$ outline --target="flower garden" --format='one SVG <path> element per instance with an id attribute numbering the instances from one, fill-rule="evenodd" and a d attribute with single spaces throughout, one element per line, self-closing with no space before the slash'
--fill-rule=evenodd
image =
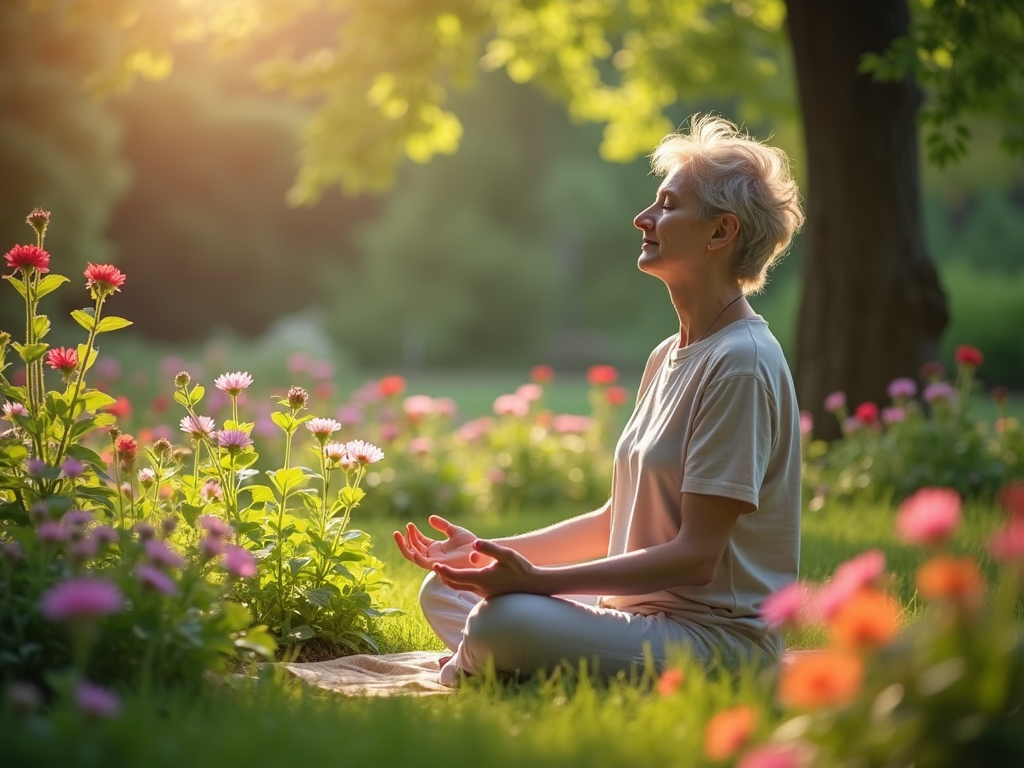
<path id="1" fill-rule="evenodd" d="M 5 302 L 18 293 L 25 305 L 25 332 L 0 334 L 0 709 L 6 765 L 241 764 L 247 760 L 520 765 L 525 761 L 562 765 L 915 766 L 1024 765 L 1024 651 L 1021 596 L 1024 585 L 1024 436 L 1005 389 L 991 391 L 998 415 L 990 424 L 974 415 L 982 351 L 961 346 L 952 382 L 938 365 L 890 385 L 890 403 L 849 404 L 841 391 L 828 398 L 844 436 L 831 444 L 814 439 L 810 417 L 805 415 L 803 579 L 775 594 L 762 610 L 795 650 L 779 668 L 697 669 L 681 655 L 670 669 L 602 684 L 568 667 L 513 687 L 488 677 L 470 680 L 455 694 L 431 699 L 341 699 L 303 688 L 272 662 L 440 647 L 416 609 L 419 572 L 389 547 L 389 530 L 434 512 L 469 522 L 485 537 L 543 525 L 606 501 L 611 449 L 631 397 L 609 365 L 589 369 L 588 414 L 555 413 L 546 406 L 555 371 L 537 365 L 517 391 L 496 397 L 491 415 L 462 421 L 451 398 L 412 394 L 399 376 L 386 376 L 337 398 L 327 363 L 295 358 L 291 366 L 321 383 L 272 391 L 247 372 L 165 371 L 159 422 L 134 423 L 99 354 L 102 338 L 131 324 L 112 313 L 130 278 L 112 265 L 90 265 L 77 281 L 55 273 L 44 245 L 50 214 L 36 209 L 28 218 L 37 242 L 6 251 Z M 81 329 L 82 343 L 51 347 L 44 299 L 65 285 L 88 294 L 91 305 L 70 314 Z"/>

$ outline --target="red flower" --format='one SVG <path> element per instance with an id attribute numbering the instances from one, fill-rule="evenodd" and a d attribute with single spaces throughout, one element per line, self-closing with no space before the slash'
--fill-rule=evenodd
<path id="1" fill-rule="evenodd" d="M 855 418 L 861 423 L 865 425 L 872 425 L 878 422 L 879 414 L 879 408 L 874 402 L 865 402 L 856 407 Z"/>
<path id="2" fill-rule="evenodd" d="M 980 350 L 975 347 L 967 345 L 961 345 L 956 348 L 954 356 L 957 363 L 960 365 L 976 367 L 980 366 L 983 361 L 983 356 Z"/>
<path id="3" fill-rule="evenodd" d="M 103 410 L 108 413 L 115 415 L 119 419 L 126 418 L 131 412 L 131 407 L 130 402 L 127 397 L 121 396 L 117 396 L 115 403 L 108 406 Z"/>
<path id="4" fill-rule="evenodd" d="M 945 374 L 944 368 L 940 362 L 930 361 L 922 365 L 920 372 L 920 378 L 927 382 L 940 381 Z"/>
<path id="5" fill-rule="evenodd" d="M 87 286 L 91 291 L 106 295 L 111 294 L 119 289 L 124 284 L 126 277 L 119 269 L 109 264 L 96 265 L 89 263 L 84 273 L 87 280 Z"/>
<path id="6" fill-rule="evenodd" d="M 116 439 L 114 445 L 115 452 L 119 460 L 130 462 L 134 460 L 138 450 L 138 444 L 133 436 L 126 434 L 121 434 Z"/>
<path id="7" fill-rule="evenodd" d="M 605 393 L 605 398 L 608 405 L 615 407 L 621 406 L 628 400 L 628 394 L 624 387 L 618 386 L 612 386 L 607 389 Z"/>
<path id="8" fill-rule="evenodd" d="M 657 687 L 660 695 L 665 696 L 669 696 L 675 693 L 682 685 L 685 679 L 684 673 L 680 669 L 671 668 L 664 671 L 658 680 Z"/>
<path id="9" fill-rule="evenodd" d="M 48 268 L 50 256 L 48 252 L 34 245 L 17 245 L 5 254 L 5 259 L 9 268 L 30 271 L 35 269 L 42 273 L 50 272 Z"/>
<path id="10" fill-rule="evenodd" d="M 406 382 L 401 376 L 395 375 L 390 375 L 381 379 L 378 383 L 379 390 L 382 397 L 388 397 L 400 394 L 406 389 Z"/>
<path id="11" fill-rule="evenodd" d="M 48 350 L 46 359 L 46 363 L 54 369 L 59 371 L 65 376 L 71 374 L 78 366 L 78 357 L 75 349 L 61 347 Z"/>
<path id="12" fill-rule="evenodd" d="M 616 369 L 609 365 L 594 365 L 588 370 L 587 377 L 588 382 L 592 385 L 598 386 L 614 384 L 618 378 L 618 373 Z"/>
<path id="13" fill-rule="evenodd" d="M 548 365 L 541 364 L 533 367 L 530 372 L 530 377 L 533 382 L 544 385 L 551 382 L 554 377 L 554 371 L 552 367 Z"/>
<path id="14" fill-rule="evenodd" d="M 1007 514 L 1012 519 L 1016 519 L 1024 521 L 1024 481 L 1014 481 L 1002 489 L 999 495 L 999 502 Z"/>

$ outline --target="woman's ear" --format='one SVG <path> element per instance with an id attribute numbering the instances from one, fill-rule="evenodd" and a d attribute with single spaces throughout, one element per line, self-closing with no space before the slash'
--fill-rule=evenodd
<path id="1" fill-rule="evenodd" d="M 738 217 L 730 212 L 720 215 L 718 224 L 712 236 L 711 248 L 720 248 L 734 241 L 738 236 L 740 224 Z"/>

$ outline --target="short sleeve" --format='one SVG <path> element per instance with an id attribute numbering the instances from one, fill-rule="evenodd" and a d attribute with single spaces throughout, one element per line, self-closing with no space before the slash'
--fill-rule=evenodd
<path id="1" fill-rule="evenodd" d="M 748 502 L 756 509 L 759 505 L 760 489 L 766 473 L 776 434 L 776 411 L 769 389 L 753 374 L 737 374 L 713 382 L 707 386 L 696 411 L 684 459 L 682 492 L 722 496 Z"/>

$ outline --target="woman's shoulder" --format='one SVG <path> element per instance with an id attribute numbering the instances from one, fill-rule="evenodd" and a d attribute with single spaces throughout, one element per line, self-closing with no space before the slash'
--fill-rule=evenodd
<path id="1" fill-rule="evenodd" d="M 788 372 L 788 366 L 781 346 L 771 332 L 766 321 L 760 315 L 736 321 L 722 331 L 720 342 L 713 349 L 714 365 L 720 375 L 739 375 L 744 374 L 762 377 L 769 374 L 773 379 L 782 368 Z"/>

